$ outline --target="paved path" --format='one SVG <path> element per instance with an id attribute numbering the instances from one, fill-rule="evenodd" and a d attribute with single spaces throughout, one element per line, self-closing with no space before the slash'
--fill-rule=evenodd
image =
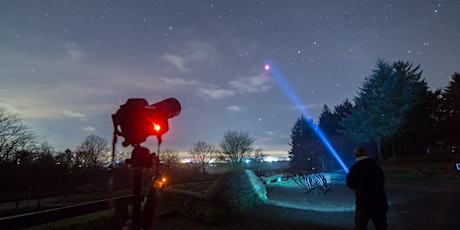
<path id="1" fill-rule="evenodd" d="M 353 191 L 349 189 L 342 183 L 333 187 L 326 195 L 315 191 L 307 194 L 298 187 L 276 187 L 268 188 L 269 203 L 261 206 L 255 207 L 237 216 L 224 220 L 220 224 L 213 226 L 204 225 L 179 216 L 174 216 L 166 219 L 156 220 L 152 229 L 160 230 L 173 229 L 208 230 L 245 229 L 249 230 L 260 229 L 266 230 L 325 229 L 353 229 L 354 199 Z M 388 181 L 386 187 L 390 208 L 387 218 L 391 229 L 411 230 L 448 229 L 460 229 L 460 185 L 432 184 Z M 373 229 L 371 223 L 368 229 Z"/>
<path id="2" fill-rule="evenodd" d="M 245 229 L 249 230 L 258 229 L 288 230 L 305 229 L 353 229 L 354 205 L 353 192 L 343 185 L 336 185 L 328 194 L 302 194 L 302 191 L 284 188 L 268 188 L 270 203 L 249 210 L 228 220 L 223 220 L 221 224 L 214 226 L 207 226 L 179 217 L 174 217 L 162 220 L 157 220 L 153 228 L 158 230 L 169 229 L 199 229 L 203 230 L 232 229 Z M 460 229 L 460 192 L 458 185 L 436 185 L 404 183 L 392 183 L 387 183 L 387 193 L 390 205 L 390 209 L 387 215 L 390 229 L 412 230 L 449 229 Z M 371 223 L 368 229 L 374 229 Z"/>
<path id="3" fill-rule="evenodd" d="M 387 186 L 387 192 L 390 202 L 389 222 L 394 229 L 460 229 L 460 194 L 459 185 L 441 185 L 413 184 L 391 184 Z"/>

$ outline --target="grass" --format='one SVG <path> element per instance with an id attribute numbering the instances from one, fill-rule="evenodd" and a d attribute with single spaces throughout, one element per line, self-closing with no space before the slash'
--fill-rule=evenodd
<path id="1" fill-rule="evenodd" d="M 85 193 L 69 195 L 67 196 L 63 196 L 53 202 L 53 203 L 58 204 L 70 204 L 79 203 L 98 200 L 105 199 L 109 198 L 108 197 L 107 191 L 99 191 L 97 192 Z M 124 189 L 122 190 L 117 190 L 113 191 L 113 195 L 111 196 L 115 197 L 129 195 L 132 193 L 132 189 Z"/>
<path id="2" fill-rule="evenodd" d="M 102 229 L 120 229 L 124 221 L 118 220 L 115 215 L 115 212 L 112 208 L 111 210 L 107 210 L 70 218 L 44 224 L 36 226 L 29 228 L 25 228 L 28 230 L 52 230 L 56 229 L 63 230 L 79 230 Z"/>
<path id="3" fill-rule="evenodd" d="M 460 178 L 458 175 L 454 174 L 448 175 L 450 174 L 432 173 L 410 172 L 406 172 L 386 170 L 385 173 L 386 180 L 389 180 L 405 182 L 431 183 L 450 184 L 460 183 Z"/>
<path id="4" fill-rule="evenodd" d="M 83 215 L 61 220 L 40 225 L 29 228 L 26 229 L 30 230 L 53 229 L 65 229 L 63 230 L 72 229 L 82 230 L 91 229 L 121 229 L 122 224 L 126 221 L 126 219 L 116 218 L 115 209 L 110 209 Z M 61 197 L 47 204 L 43 204 L 41 209 L 45 209 L 60 206 L 83 203 L 85 202 L 99 200 L 107 198 L 107 192 L 103 191 L 97 192 L 87 193 L 70 195 Z M 131 195 L 131 189 L 124 189 L 122 190 L 113 191 L 113 197 L 117 197 L 127 195 Z M 28 210 L 23 210 L 21 211 L 25 212 Z M 127 212 L 131 214 L 131 211 Z M 19 212 L 15 214 L 22 213 Z"/>
<path id="5" fill-rule="evenodd" d="M 114 209 L 112 209 L 66 219 L 41 225 L 26 229 L 28 230 L 57 229 L 69 230 L 70 229 L 84 230 L 95 229 L 120 229 L 123 224 L 124 220 L 117 219 Z M 385 174 L 387 180 L 398 181 L 410 183 L 433 183 L 456 184 L 460 184 L 460 177 L 458 173 L 454 174 L 428 173 L 415 170 L 406 170 L 404 171 L 392 170 L 386 169 Z M 78 196 L 74 196 L 65 198 L 67 202 L 76 203 L 95 199 L 106 198 L 107 194 L 104 192 L 97 193 Z M 201 190 L 203 186 L 209 186 L 208 183 L 199 184 L 195 183 L 181 184 L 181 186 L 172 186 L 181 189 L 193 190 L 197 185 Z M 114 195 L 115 196 L 131 194 L 131 189 L 121 191 L 117 191 Z M 131 213 L 131 209 L 130 211 L 127 213 Z"/>

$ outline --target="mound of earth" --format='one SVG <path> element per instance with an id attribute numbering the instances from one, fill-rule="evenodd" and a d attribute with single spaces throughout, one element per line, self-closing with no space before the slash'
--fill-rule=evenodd
<path id="1" fill-rule="evenodd" d="M 221 175 L 205 193 L 204 198 L 212 204 L 216 204 L 223 205 L 227 211 L 234 212 L 238 212 L 246 209 L 258 204 L 266 203 L 268 200 L 266 187 L 253 171 L 241 169 L 227 172 Z"/>

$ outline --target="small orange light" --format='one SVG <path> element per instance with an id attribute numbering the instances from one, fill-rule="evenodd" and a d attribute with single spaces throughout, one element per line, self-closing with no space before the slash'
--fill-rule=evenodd
<path id="1" fill-rule="evenodd" d="M 153 123 L 154 129 L 157 133 L 158 132 L 161 130 L 161 126 L 159 124 Z"/>
<path id="2" fill-rule="evenodd" d="M 166 178 L 163 177 L 162 180 L 162 182 L 166 182 Z"/>

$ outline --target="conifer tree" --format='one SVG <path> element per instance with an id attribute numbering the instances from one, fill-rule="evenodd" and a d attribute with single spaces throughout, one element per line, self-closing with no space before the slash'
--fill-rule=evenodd
<path id="1" fill-rule="evenodd" d="M 377 62 L 376 68 L 370 76 L 366 78 L 356 97 L 353 100 L 355 105 L 351 111 L 351 113 L 342 120 L 341 124 L 343 128 L 340 132 L 349 137 L 357 143 L 372 142 L 376 142 L 380 160 L 383 160 L 382 145 L 383 141 L 388 141 L 392 143 L 392 139 L 399 130 L 404 122 L 408 113 L 419 97 L 428 90 L 425 82 L 421 77 L 420 66 L 413 67 L 412 63 L 400 61 L 396 62 L 392 65 L 380 59 Z M 391 152 L 395 153 L 393 143 Z"/>
<path id="2" fill-rule="evenodd" d="M 310 170 L 315 167 L 315 154 L 318 143 L 318 139 L 313 128 L 311 127 L 317 127 L 313 120 L 307 119 L 303 116 L 299 117 L 291 131 L 291 144 L 290 142 L 291 149 L 289 150 L 290 166 L 291 168 L 299 170 Z"/>
<path id="3" fill-rule="evenodd" d="M 448 85 L 442 93 L 442 102 L 441 106 L 443 111 L 444 117 L 443 119 L 445 124 L 444 130 L 449 142 L 453 145 L 460 145 L 460 73 L 454 73 Z"/>

